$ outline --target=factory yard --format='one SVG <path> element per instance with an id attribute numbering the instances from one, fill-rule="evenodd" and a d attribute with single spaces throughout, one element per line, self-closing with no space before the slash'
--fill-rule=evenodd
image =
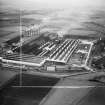
<path id="1" fill-rule="evenodd" d="M 28 70 L 28 69 L 35 70 L 55 72 L 59 71 L 61 72 L 84 68 L 87 70 L 93 71 L 93 68 L 91 68 L 91 64 L 92 60 L 91 58 L 94 58 L 91 53 L 94 49 L 94 43 L 95 41 L 100 39 L 100 37 L 104 38 L 104 31 L 102 30 L 104 26 L 100 25 L 105 22 L 101 22 L 100 19 L 103 21 L 105 19 L 104 18 L 100 16 L 105 13 L 102 11 L 94 11 L 94 9 L 90 10 L 91 9 L 81 10 L 81 9 L 74 11 L 73 15 L 71 10 L 63 10 L 49 11 L 49 13 L 46 9 L 46 12 L 42 11 L 36 11 L 38 12 L 37 14 L 35 10 L 34 12 L 36 13 L 24 13 L 19 17 L 17 13 L 16 17 L 10 19 L 10 22 L 13 21 L 14 25 L 18 25 L 18 29 L 17 31 L 21 33 L 13 33 L 9 35 L 5 35 L 3 39 L 2 37 L 1 39 L 4 44 L 5 48 L 3 49 L 5 53 L 0 56 L 0 58 L 4 67 L 21 68 Z M 2 15 L 2 20 L 5 20 L 6 15 Z M 25 22 L 28 18 L 30 21 Z M 16 24 L 14 23 L 16 20 Z M 12 24 L 8 23 L 8 24 L 12 25 Z M 21 22 L 18 21 L 21 20 Z M 8 17 L 7 20 L 9 19 Z"/>
<path id="2" fill-rule="evenodd" d="M 20 68 L 21 67 L 24 69 L 31 69 L 35 70 L 36 69 L 44 71 L 46 71 L 46 70 L 51 72 L 58 71 L 60 70 L 61 72 L 66 70 L 70 70 L 70 68 L 75 67 L 73 68 L 78 67 L 84 68 L 90 65 L 88 65 L 88 64 L 92 48 L 93 44 L 93 42 L 92 40 L 88 40 L 68 38 L 61 37 L 59 36 L 55 33 L 46 32 L 36 36 L 29 36 L 31 37 L 24 36 L 20 37 L 18 36 L 9 40 L 5 42 L 5 46 L 9 45 L 8 50 L 6 47 L 6 52 L 1 58 L 3 66 L 10 67 Z"/>

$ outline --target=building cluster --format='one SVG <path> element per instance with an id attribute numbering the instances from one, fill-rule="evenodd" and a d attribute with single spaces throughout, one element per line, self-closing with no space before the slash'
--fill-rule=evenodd
<path id="1" fill-rule="evenodd" d="M 6 51 L 0 58 L 1 61 L 4 66 L 19 67 L 21 66 L 23 68 L 28 69 L 30 68 L 34 70 L 35 69 L 44 69 L 47 67 L 51 69 L 51 68 L 55 68 L 57 67 L 62 68 L 66 70 L 66 67 L 87 67 L 93 45 L 93 42 L 88 40 L 77 39 L 73 38 L 66 38 L 60 37 L 55 33 L 46 32 L 36 36 L 35 31 L 31 29 L 30 30 L 25 32 L 24 34 L 27 34 L 31 36 L 29 37 L 25 36 L 19 37 L 19 36 L 9 40 L 9 41 L 6 42 L 8 46 L 9 44 L 9 50 Z M 31 35 L 32 33 L 32 37 Z"/>
<path id="2" fill-rule="evenodd" d="M 80 67 L 87 66 L 87 62 L 89 59 L 90 54 L 92 47 L 92 43 L 87 41 L 85 41 L 78 39 L 79 40 L 73 39 L 63 39 L 59 44 L 52 41 L 44 42 L 44 44 L 40 44 L 42 45 L 35 49 L 33 48 L 36 46 L 33 46 L 32 50 L 40 50 L 40 51 L 37 55 L 33 54 L 32 53 L 28 51 L 28 53 L 30 54 L 21 53 L 16 52 L 16 51 L 11 53 L 7 53 L 2 57 L 1 58 L 2 61 L 5 66 L 19 67 L 22 66 L 24 68 L 35 68 L 39 68 L 39 69 L 43 67 L 43 69 L 47 67 L 44 67 L 48 65 L 48 68 L 59 66 L 59 67 L 64 69 L 65 65 L 70 67 L 71 66 Z M 47 61 L 50 65 L 46 64 Z M 21 47 L 18 48 L 21 49 Z M 28 48 L 26 49 L 28 50 Z M 54 63 L 51 63 L 52 62 Z"/>

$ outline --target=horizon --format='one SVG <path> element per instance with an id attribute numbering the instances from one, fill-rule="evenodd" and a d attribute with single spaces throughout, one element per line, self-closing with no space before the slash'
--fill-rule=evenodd
<path id="1" fill-rule="evenodd" d="M 42 0 L 44 1 L 40 0 L 21 0 L 23 1 L 15 0 L 8 0 L 10 1 L 6 0 L 1 0 L 0 2 L 1 8 L 5 9 L 6 7 L 7 9 L 10 8 L 24 10 L 24 9 L 27 10 L 43 9 L 60 9 L 69 8 L 67 9 L 81 8 L 85 9 L 86 8 L 97 8 L 95 9 L 100 8 L 104 8 L 105 6 L 105 1 L 103 0 Z"/>

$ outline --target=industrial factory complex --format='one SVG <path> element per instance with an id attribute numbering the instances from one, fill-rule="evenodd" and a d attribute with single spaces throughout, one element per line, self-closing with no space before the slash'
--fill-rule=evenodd
<path id="1" fill-rule="evenodd" d="M 15 68 L 19 68 L 21 67 L 26 70 L 37 70 L 54 72 L 55 71 L 70 71 L 71 68 L 79 67 L 89 69 L 87 70 L 91 70 L 90 65 L 89 65 L 91 61 L 90 60 L 91 51 L 93 47 L 93 40 L 89 40 L 76 38 L 70 38 L 64 37 L 67 35 L 64 35 L 60 36 L 59 34 L 51 32 L 44 32 L 39 34 L 39 30 L 35 30 L 31 29 L 30 30 L 24 31 L 21 36 L 17 36 L 5 42 L 5 51 L 0 58 L 3 66 Z"/>

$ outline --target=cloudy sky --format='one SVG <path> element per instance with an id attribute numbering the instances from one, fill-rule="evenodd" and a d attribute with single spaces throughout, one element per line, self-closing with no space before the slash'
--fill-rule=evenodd
<path id="1" fill-rule="evenodd" d="M 30 9 L 45 8 L 63 8 L 68 7 L 68 8 L 72 7 L 76 7 L 78 6 L 82 7 L 89 6 L 98 6 L 100 7 L 105 6 L 105 0 L 0 0 L 1 4 L 4 6 L 3 4 L 5 4 L 5 6 L 13 7 L 14 8 L 26 9 Z"/>

